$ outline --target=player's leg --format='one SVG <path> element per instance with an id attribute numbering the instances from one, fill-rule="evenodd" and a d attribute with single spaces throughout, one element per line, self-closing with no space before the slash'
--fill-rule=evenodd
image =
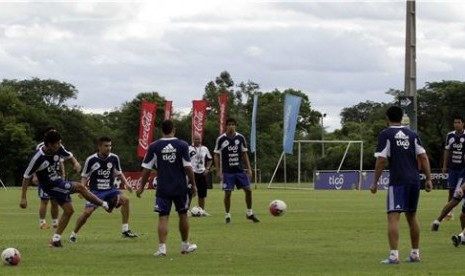
<path id="1" fill-rule="evenodd" d="M 73 231 L 71 233 L 69 239 L 72 242 L 76 242 L 77 240 L 77 234 L 82 227 L 87 221 L 87 220 L 92 214 L 96 209 L 96 206 L 92 204 L 86 203 L 86 204 L 85 208 L 83 212 L 78 218 L 76 221 L 75 227 Z"/>
<path id="2" fill-rule="evenodd" d="M 388 242 L 390 250 L 390 253 L 389 258 L 386 259 L 380 262 L 383 264 L 398 264 L 399 262 L 398 244 L 399 240 L 399 232 L 398 225 L 400 216 L 400 212 L 389 212 L 387 214 L 388 228 L 387 226 L 388 238 Z"/>
<path id="3" fill-rule="evenodd" d="M 234 174 L 224 173 L 223 172 L 222 184 L 222 188 L 224 192 L 224 200 L 223 200 L 225 212 L 225 219 L 226 223 L 230 223 L 231 221 L 230 209 L 231 207 L 231 201 L 232 191 L 234 190 L 235 184 L 235 179 Z"/>
<path id="4" fill-rule="evenodd" d="M 58 204 L 54 200 L 50 200 L 50 204 L 51 204 L 50 210 L 52 221 L 52 226 L 53 228 L 57 228 L 58 224 L 59 208 Z"/>
<path id="5" fill-rule="evenodd" d="M 453 170 L 449 169 L 448 174 L 449 193 L 448 194 L 448 201 L 449 203 L 452 198 L 454 198 L 455 190 L 460 187 L 463 181 L 463 172 L 460 170 Z M 453 206 L 444 217 L 447 221 L 453 219 L 453 208 L 456 206 Z"/>
<path id="6" fill-rule="evenodd" d="M 38 190 L 38 195 L 40 199 L 39 210 L 39 225 L 40 229 L 45 230 L 50 228 L 48 224 L 47 226 L 46 220 L 46 216 L 47 206 L 50 199 L 49 195 L 43 191 L 43 190 L 39 185 Z"/>
<path id="7" fill-rule="evenodd" d="M 89 191 L 86 187 L 79 182 L 72 182 L 73 186 L 72 192 L 81 194 L 84 198 L 90 202 L 95 204 L 98 206 L 102 206 L 107 212 L 111 212 L 114 206 L 110 207 L 107 202 L 100 199 L 95 195 Z"/>
<path id="8" fill-rule="evenodd" d="M 439 227 L 439 226 L 442 221 L 454 207 L 458 205 L 461 199 L 459 199 L 455 197 L 457 195 L 453 195 L 455 196 L 445 205 L 441 211 L 440 215 L 438 217 L 435 221 L 433 221 L 431 228 L 432 231 L 438 231 Z"/>
<path id="9" fill-rule="evenodd" d="M 50 246 L 53 247 L 62 247 L 61 240 L 61 236 L 64 230 L 67 226 L 71 217 L 74 212 L 74 209 L 70 201 L 63 202 L 61 200 L 57 202 L 59 203 L 63 210 L 59 220 L 58 227 L 56 228 L 55 233 L 52 237 L 52 239 L 50 242 Z"/>
<path id="10" fill-rule="evenodd" d="M 244 173 L 238 173 L 240 174 L 236 174 L 236 185 L 238 189 L 243 189 L 245 194 L 245 201 L 247 209 L 246 218 L 253 221 L 254 223 L 258 223 L 259 222 L 258 218 L 254 215 L 252 207 L 252 191 L 250 186 L 250 182 L 247 175 Z"/>
<path id="11" fill-rule="evenodd" d="M 181 237 L 181 254 L 187 254 L 192 252 L 197 249 L 197 244 L 189 244 L 189 223 L 187 214 L 188 206 L 189 206 L 188 201 L 188 195 L 182 197 L 176 198 L 174 202 L 179 218 L 179 230 Z"/>
<path id="12" fill-rule="evenodd" d="M 169 217 L 171 209 L 172 204 L 172 200 L 156 197 L 155 202 L 155 210 L 159 215 L 157 230 L 159 242 L 159 246 L 158 250 L 154 254 L 154 256 L 166 256 L 166 245 L 168 233 Z"/>
<path id="13" fill-rule="evenodd" d="M 202 210 L 200 215 L 202 216 L 206 216 L 210 215 L 205 211 L 205 199 L 207 195 L 207 187 L 206 178 L 204 174 L 196 174 L 196 183 L 197 189 L 198 205 L 201 209 Z"/>
<path id="14" fill-rule="evenodd" d="M 133 232 L 129 229 L 129 219 L 130 209 L 129 198 L 126 196 L 120 193 L 119 198 L 119 203 L 121 207 L 122 223 L 122 228 L 121 232 L 124 238 L 125 237 L 130 238 L 135 238 L 139 236 Z"/>

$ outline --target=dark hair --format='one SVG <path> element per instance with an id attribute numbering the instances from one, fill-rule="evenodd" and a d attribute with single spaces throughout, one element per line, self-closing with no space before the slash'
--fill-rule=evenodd
<path id="1" fill-rule="evenodd" d="M 99 145 L 105 142 L 110 142 L 112 141 L 110 137 L 106 136 L 103 136 L 99 138 L 98 143 Z"/>
<path id="2" fill-rule="evenodd" d="M 398 106 L 392 106 L 388 108 L 386 112 L 386 116 L 387 116 L 390 122 L 399 123 L 402 121 L 403 113 L 403 109 Z"/>
<path id="3" fill-rule="evenodd" d="M 62 139 L 60 134 L 56 131 L 49 131 L 49 132 L 45 134 L 44 139 L 44 145 L 46 146 L 50 146 L 48 145 L 54 144 L 58 142 Z"/>
<path id="4" fill-rule="evenodd" d="M 460 120 L 463 124 L 465 121 L 464 117 L 459 115 L 455 115 L 454 118 L 454 120 Z"/>
<path id="5" fill-rule="evenodd" d="M 164 120 L 162 123 L 162 130 L 163 134 L 168 135 L 166 134 L 170 134 L 173 131 L 174 125 L 173 121 L 169 120 Z"/>
<path id="6" fill-rule="evenodd" d="M 228 118 L 226 121 L 226 125 L 230 123 L 235 123 L 233 124 L 237 125 L 237 121 L 233 118 Z"/>
<path id="7" fill-rule="evenodd" d="M 49 132 L 52 131 L 56 131 L 56 128 L 52 126 L 49 126 L 45 129 L 44 134 L 44 135 Z"/>

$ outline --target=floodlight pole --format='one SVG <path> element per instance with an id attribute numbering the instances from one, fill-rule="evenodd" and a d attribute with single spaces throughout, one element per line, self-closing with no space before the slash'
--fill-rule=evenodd
<path id="1" fill-rule="evenodd" d="M 405 87 L 404 89 L 406 96 L 410 96 L 413 97 L 413 110 L 411 114 L 407 114 L 410 120 L 410 128 L 417 132 L 417 104 L 416 81 L 416 21 L 415 0 L 406 0 L 406 29 L 405 52 L 405 81 L 404 83 Z"/>

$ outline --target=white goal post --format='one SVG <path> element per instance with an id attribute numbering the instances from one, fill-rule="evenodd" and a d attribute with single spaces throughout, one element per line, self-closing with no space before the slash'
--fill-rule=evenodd
<path id="1" fill-rule="evenodd" d="M 360 146 L 359 159 L 359 166 L 358 170 L 360 173 L 359 185 L 361 182 L 363 167 L 363 141 L 359 140 L 293 140 L 297 145 L 297 186 L 291 186 L 287 185 L 287 176 L 286 155 L 284 151 L 282 152 L 272 176 L 268 185 L 268 188 L 300 189 L 313 189 L 313 187 L 301 187 L 301 162 L 302 152 L 301 145 L 309 143 L 322 144 L 322 148 L 324 153 L 324 144 L 347 144 L 345 151 L 339 163 L 338 169 L 332 168 L 325 168 L 325 171 L 332 170 L 336 172 L 340 171 L 348 153 L 349 149 L 352 144 L 356 144 Z M 284 164 L 284 185 L 271 186 L 275 177 L 277 171 L 280 165 L 282 160 Z"/>

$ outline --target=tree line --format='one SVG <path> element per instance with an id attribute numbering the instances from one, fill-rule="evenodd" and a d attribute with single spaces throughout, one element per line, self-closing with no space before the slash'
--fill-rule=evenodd
<path id="1" fill-rule="evenodd" d="M 71 150 L 80 162 L 96 150 L 96 142 L 99 137 L 105 135 L 113 139 L 113 151 L 119 155 L 124 171 L 139 171 L 141 160 L 137 157 L 137 153 L 140 107 L 142 100 L 156 102 L 158 107 L 155 122 L 154 139 L 162 137 L 159 127 L 164 116 L 164 103 L 167 99 L 155 91 L 141 92 L 133 99 L 124 103 L 114 110 L 100 114 L 86 114 L 77 106 L 70 106 L 67 101 L 78 98 L 78 89 L 71 84 L 57 80 L 33 78 L 26 80 L 3 80 L 0 85 L 0 178 L 8 185 L 20 185 L 25 166 L 36 145 L 42 140 L 45 128 L 52 125 L 62 134 L 64 146 Z M 381 103 L 368 100 L 343 109 L 341 113 L 341 128 L 328 133 L 320 123 L 323 113 L 311 108 L 311 103 L 306 93 L 293 89 L 261 91 L 259 84 L 252 81 L 241 82 L 237 85 L 228 72 L 224 71 L 206 85 L 202 98 L 209 103 L 205 127 L 204 143 L 212 152 L 216 138 L 219 134 L 218 97 L 221 93 L 228 93 L 228 115 L 238 120 L 238 131 L 249 138 L 254 94 L 258 94 L 259 103 L 256 121 L 257 131 L 257 167 L 260 171 L 262 183 L 269 181 L 275 169 L 282 151 L 284 95 L 288 93 L 302 97 L 302 102 L 296 129 L 295 140 L 320 140 L 324 134 L 324 140 L 362 140 L 364 144 L 363 169 L 373 169 L 375 159 L 373 155 L 378 134 L 386 125 L 384 113 L 387 107 L 398 102 L 399 98 L 404 95 L 403 91 L 390 89 L 385 92 L 393 97 L 391 102 Z M 440 168 L 445 135 L 451 130 L 454 115 L 463 115 L 465 104 L 465 83 L 458 81 L 430 82 L 417 91 L 418 113 L 418 131 L 427 151 L 433 168 Z M 311 176 L 314 169 L 337 169 L 346 150 L 346 144 L 326 144 L 323 149 L 321 144 L 310 144 L 302 150 L 301 167 L 305 176 L 302 181 L 312 181 Z M 173 115 L 177 130 L 176 136 L 189 142 L 191 138 L 191 114 L 180 114 L 175 111 Z M 359 149 L 353 147 L 348 150 L 347 156 L 341 168 L 354 170 L 359 168 Z M 286 175 L 287 181 L 297 181 L 297 159 L 293 156 L 289 156 Z M 284 177 L 284 169 L 281 165 L 276 172 L 276 181 L 282 181 Z M 67 168 L 69 179 L 80 179 L 80 175 Z"/>

